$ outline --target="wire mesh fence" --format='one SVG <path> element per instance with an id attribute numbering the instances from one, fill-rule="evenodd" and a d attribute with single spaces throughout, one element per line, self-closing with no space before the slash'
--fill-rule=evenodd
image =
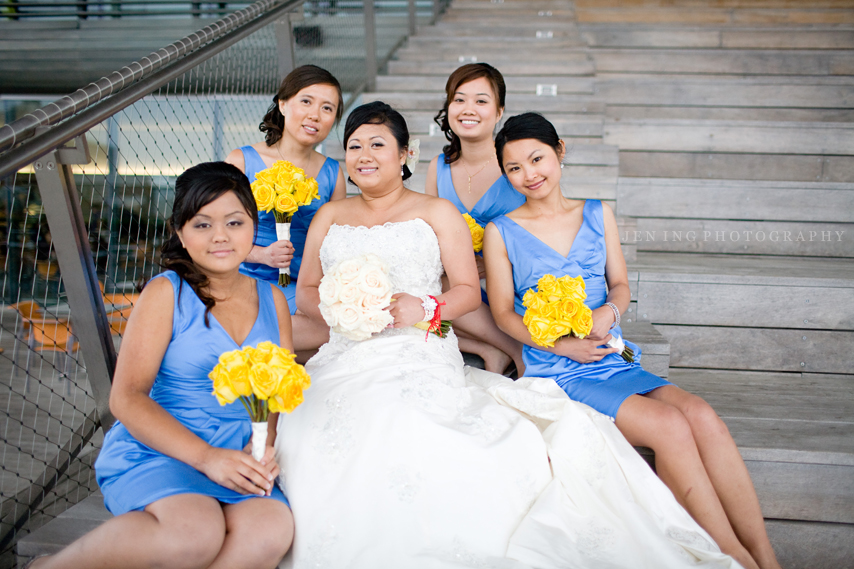
<path id="1" fill-rule="evenodd" d="M 97 490 L 93 468 L 103 435 L 97 424 L 94 400 L 68 300 L 33 168 L 28 167 L 0 181 L 0 213 L 2 270 L 0 292 L 0 418 L 4 422 L 0 444 L 0 567 L 14 566 L 14 542 Z M 223 159 L 231 149 L 262 140 L 258 126 L 279 84 L 279 64 L 275 30 L 271 23 L 87 131 L 86 137 L 91 162 L 72 168 L 114 344 L 120 350 L 122 334 L 142 285 L 159 271 L 159 249 L 165 235 L 177 175 L 198 162 Z M 329 69 L 340 81 L 345 92 L 345 104 L 364 87 L 366 58 L 362 2 L 307 1 L 300 12 L 292 13 L 295 65 L 310 63 Z M 402 2 L 377 3 L 377 59 L 383 62 L 408 34 L 408 3 Z M 5 102 L 7 120 L 21 113 L 12 103 Z M 431 10 L 432 2 L 419 3 L 419 11 Z"/>

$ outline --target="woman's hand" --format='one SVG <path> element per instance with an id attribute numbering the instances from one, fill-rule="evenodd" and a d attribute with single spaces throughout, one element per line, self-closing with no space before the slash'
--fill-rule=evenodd
<path id="1" fill-rule="evenodd" d="M 406 293 L 399 293 L 392 296 L 393 300 L 388 310 L 394 319 L 393 324 L 393 328 L 403 328 L 411 326 L 424 320 L 425 312 L 421 304 L 421 299 Z"/>
<path id="2" fill-rule="evenodd" d="M 566 336 L 559 339 L 555 342 L 554 353 L 567 357 L 577 362 L 586 364 L 599 361 L 609 354 L 618 352 L 615 348 L 599 348 L 611 338 L 610 334 L 606 334 L 604 338 L 599 340 L 588 337 L 582 339 L 570 336 Z"/>
<path id="3" fill-rule="evenodd" d="M 274 476 L 269 462 L 265 465 L 253 459 L 251 455 L 240 451 L 213 447 L 209 447 L 198 469 L 216 483 L 242 494 L 264 495 L 268 495 L 272 488 Z M 263 459 L 271 457 L 272 446 L 268 448 Z M 273 459 L 274 469 L 278 475 L 278 467 Z"/>
<path id="4" fill-rule="evenodd" d="M 486 272 L 485 263 L 483 257 L 479 255 L 475 255 L 475 260 L 477 267 L 479 279 L 486 279 Z"/>
<path id="5" fill-rule="evenodd" d="M 613 310 L 607 305 L 603 305 L 592 311 L 592 320 L 593 324 L 592 329 L 587 338 L 599 342 L 599 345 L 606 343 L 608 340 L 610 330 L 615 321 L 615 315 Z"/>
<path id="6" fill-rule="evenodd" d="M 272 480 L 276 479 L 280 472 L 280 469 L 275 459 L 275 450 L 273 446 L 269 444 L 267 444 L 264 455 L 259 463 L 267 469 L 267 477 L 272 476 Z M 251 441 L 244 447 L 243 452 L 251 456 L 251 452 L 252 442 Z M 272 487 L 265 492 L 267 496 L 271 495 Z"/>
<path id="7" fill-rule="evenodd" d="M 275 268 L 287 268 L 291 263 L 294 253 L 294 248 L 291 242 L 287 240 L 279 240 L 266 247 L 255 246 L 247 257 L 246 261 L 254 263 L 263 264 Z"/>

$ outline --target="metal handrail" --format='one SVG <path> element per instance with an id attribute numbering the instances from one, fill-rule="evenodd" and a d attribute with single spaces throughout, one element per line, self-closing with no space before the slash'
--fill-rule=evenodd
<path id="1" fill-rule="evenodd" d="M 87 128 L 128 106 L 140 98 L 126 94 L 129 87 L 167 65 L 186 56 L 228 35 L 232 30 L 239 29 L 242 33 L 231 42 L 208 47 L 204 52 L 205 56 L 193 60 L 198 63 L 212 57 L 237 41 L 278 18 L 284 13 L 302 4 L 305 0 L 259 0 L 248 7 L 227 16 L 89 85 L 42 108 L 0 128 L 0 153 L 32 137 L 38 127 L 53 125 L 86 109 L 108 96 L 115 94 L 109 101 L 110 112 L 97 114 L 100 118 L 95 122 L 87 123 Z M 32 141 L 3 155 L 0 167 L 0 179 L 28 164 L 54 147 L 64 144 L 85 130 L 76 129 L 63 125 L 67 134 L 58 134 L 59 129 L 53 129 L 44 135 L 37 137 L 41 142 Z M 189 68 L 178 73 L 165 75 L 161 84 L 147 87 L 152 91 L 178 76 Z M 251 29 L 245 25 L 252 21 Z M 52 142 L 47 143 L 48 136 Z"/>

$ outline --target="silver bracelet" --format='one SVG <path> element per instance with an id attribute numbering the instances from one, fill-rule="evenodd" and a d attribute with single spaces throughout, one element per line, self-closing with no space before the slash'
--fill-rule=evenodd
<path id="1" fill-rule="evenodd" d="M 430 322 L 433 318 L 437 307 L 437 303 L 434 299 L 427 295 L 420 297 L 421 301 L 421 305 L 424 310 L 425 314 L 424 321 Z"/>
<path id="2" fill-rule="evenodd" d="M 610 307 L 613 311 L 615 316 L 615 320 L 614 324 L 609 328 L 612 329 L 620 325 L 621 317 L 620 312 L 616 305 L 610 302 L 603 303 Z"/>

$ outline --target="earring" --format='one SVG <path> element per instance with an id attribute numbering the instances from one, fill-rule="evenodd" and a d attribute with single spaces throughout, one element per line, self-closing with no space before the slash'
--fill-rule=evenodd
<path id="1" fill-rule="evenodd" d="M 561 169 L 563 169 L 565 165 L 564 163 L 561 163 L 560 166 Z"/>
<path id="2" fill-rule="evenodd" d="M 404 168 L 402 165 L 401 170 L 401 176 L 404 176 L 405 175 Z"/>

